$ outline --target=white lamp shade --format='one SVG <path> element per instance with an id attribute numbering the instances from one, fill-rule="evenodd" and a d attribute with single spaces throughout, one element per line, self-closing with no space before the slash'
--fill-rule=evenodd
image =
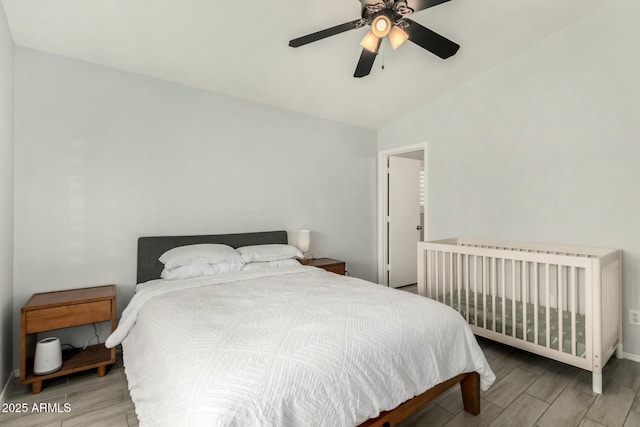
<path id="1" fill-rule="evenodd" d="M 310 230 L 300 230 L 298 234 L 298 249 L 304 253 L 304 252 L 308 252 L 310 247 Z"/>

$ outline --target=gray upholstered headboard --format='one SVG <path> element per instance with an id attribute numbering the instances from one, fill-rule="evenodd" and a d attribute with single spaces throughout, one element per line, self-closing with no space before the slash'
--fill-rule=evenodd
<path id="1" fill-rule="evenodd" d="M 288 244 L 287 231 L 270 231 L 268 232 L 258 232 L 216 235 L 172 236 L 140 237 L 138 241 L 137 266 L 137 283 L 142 283 L 150 280 L 159 278 L 163 268 L 162 264 L 158 259 L 166 251 L 175 247 L 194 244 L 209 243 L 225 244 L 235 248 L 249 245 L 272 244 Z"/>

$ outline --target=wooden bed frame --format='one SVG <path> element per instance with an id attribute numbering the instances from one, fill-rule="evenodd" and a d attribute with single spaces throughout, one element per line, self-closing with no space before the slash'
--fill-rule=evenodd
<path id="1" fill-rule="evenodd" d="M 139 237 L 138 242 L 137 267 L 137 284 L 160 278 L 163 265 L 157 260 L 164 252 L 175 247 L 194 244 L 209 243 L 225 244 L 235 248 L 249 245 L 272 244 L 288 244 L 287 231 L 270 231 L 268 232 L 259 232 L 213 235 Z M 391 410 L 382 412 L 378 417 L 365 421 L 359 427 L 388 427 L 396 425 L 410 416 L 427 404 L 455 385 L 460 384 L 462 394 L 464 410 L 474 415 L 480 414 L 480 378 L 478 372 L 470 372 L 461 374 L 437 385 Z"/>
<path id="2" fill-rule="evenodd" d="M 452 387 L 459 383 L 461 387 L 464 411 L 477 416 L 480 412 L 480 378 L 477 372 L 461 374 L 435 386 L 421 394 L 403 403 L 392 410 L 383 412 L 377 417 L 363 423 L 358 427 L 387 427 L 394 426 L 406 419 L 430 402 Z"/>

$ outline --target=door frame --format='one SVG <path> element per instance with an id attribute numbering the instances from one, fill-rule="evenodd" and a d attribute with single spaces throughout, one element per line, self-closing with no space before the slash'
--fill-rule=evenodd
<path id="1" fill-rule="evenodd" d="M 387 184 L 388 160 L 390 156 L 411 152 L 423 150 L 424 167 L 425 171 L 424 178 L 424 188 L 427 189 L 427 173 L 428 155 L 427 157 L 428 146 L 426 142 L 418 144 L 380 151 L 378 153 L 378 185 L 377 183 L 378 202 L 378 284 L 388 287 L 387 265 L 388 251 L 387 225 L 388 219 L 386 207 L 388 203 L 389 195 L 389 189 Z M 427 201 L 425 198 L 424 215 L 424 240 L 428 240 L 428 210 Z"/>

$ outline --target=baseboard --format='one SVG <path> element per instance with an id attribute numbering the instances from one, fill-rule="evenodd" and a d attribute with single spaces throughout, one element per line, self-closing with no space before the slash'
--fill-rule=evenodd
<path id="1" fill-rule="evenodd" d="M 2 387 L 2 391 L 0 394 L 0 405 L 4 404 L 6 392 L 8 388 L 13 376 L 12 375 L 13 371 L 12 370 L 8 376 L 7 381 L 3 388 Z"/>
<path id="2" fill-rule="evenodd" d="M 640 355 L 624 352 L 623 353 L 623 358 L 626 359 L 636 362 L 639 362 L 640 364 Z"/>

